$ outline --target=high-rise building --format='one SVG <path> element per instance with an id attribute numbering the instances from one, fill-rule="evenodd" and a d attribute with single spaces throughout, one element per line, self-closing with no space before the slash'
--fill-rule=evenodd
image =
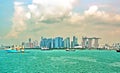
<path id="1" fill-rule="evenodd" d="M 86 37 L 82 37 L 82 48 L 98 48 L 99 46 L 98 39 L 101 39 L 99 38 L 94 37 L 90 38 Z"/>
<path id="2" fill-rule="evenodd" d="M 74 48 L 74 45 L 72 40 L 71 43 L 71 48 Z"/>
<path id="3" fill-rule="evenodd" d="M 29 38 L 29 43 L 31 43 L 31 38 Z"/>
<path id="4" fill-rule="evenodd" d="M 31 40 L 31 38 L 29 38 L 29 47 L 32 48 L 33 48 L 33 44 Z"/>
<path id="5" fill-rule="evenodd" d="M 53 48 L 53 40 L 54 39 L 50 38 L 48 39 L 47 40 L 47 45 L 46 43 L 47 47 L 48 48 L 50 49 Z"/>
<path id="6" fill-rule="evenodd" d="M 98 48 L 99 46 L 98 40 L 101 38 L 99 38 L 93 37 L 94 41 L 94 48 Z"/>
<path id="7" fill-rule="evenodd" d="M 75 48 L 73 47 L 78 46 L 78 38 L 74 36 L 73 37 L 73 41 L 71 43 L 71 48 Z"/>
<path id="8" fill-rule="evenodd" d="M 53 44 L 54 46 L 54 48 L 63 48 L 63 38 L 61 37 L 58 37 L 54 38 Z"/>
<path id="9" fill-rule="evenodd" d="M 64 38 L 64 48 L 70 48 L 70 38 L 68 36 L 65 40 Z"/>
<path id="10" fill-rule="evenodd" d="M 34 42 L 33 40 L 33 46 L 34 48 L 38 48 L 39 47 L 38 42 L 36 39 Z"/>
<path id="11" fill-rule="evenodd" d="M 42 38 L 40 42 L 40 48 L 47 47 L 47 39 L 46 38 Z"/>
<path id="12" fill-rule="evenodd" d="M 93 38 L 88 38 L 88 48 L 92 48 L 92 42 Z"/>
<path id="13" fill-rule="evenodd" d="M 23 43 L 20 45 L 24 46 L 25 44 L 25 42 L 21 42 Z"/>
<path id="14" fill-rule="evenodd" d="M 87 46 L 87 37 L 82 37 L 82 48 L 86 48 Z"/>
<path id="15" fill-rule="evenodd" d="M 43 38 L 42 36 L 40 43 L 40 48 L 49 48 L 49 49 L 53 48 L 53 39 L 51 38 L 46 39 L 48 38 Z"/>
<path id="16" fill-rule="evenodd" d="M 29 37 L 28 42 L 24 43 L 21 44 L 26 48 L 33 48 L 33 44 L 31 40 L 31 37 L 30 39 Z"/>

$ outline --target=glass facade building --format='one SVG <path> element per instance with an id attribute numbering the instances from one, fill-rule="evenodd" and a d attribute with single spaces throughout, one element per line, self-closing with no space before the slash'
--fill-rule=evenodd
<path id="1" fill-rule="evenodd" d="M 64 38 L 64 48 L 70 48 L 70 38 L 68 36 L 65 40 Z"/>

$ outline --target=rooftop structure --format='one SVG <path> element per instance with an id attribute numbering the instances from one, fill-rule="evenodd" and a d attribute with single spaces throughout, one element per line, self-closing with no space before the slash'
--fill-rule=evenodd
<path id="1" fill-rule="evenodd" d="M 91 37 L 93 38 L 83 37 L 82 38 L 82 47 L 85 48 L 98 48 L 99 46 L 98 40 L 101 38 Z"/>

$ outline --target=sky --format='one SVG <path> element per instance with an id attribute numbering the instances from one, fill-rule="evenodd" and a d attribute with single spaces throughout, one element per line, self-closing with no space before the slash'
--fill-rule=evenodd
<path id="1" fill-rule="evenodd" d="M 53 38 L 57 36 L 66 37 L 68 37 L 77 36 L 79 40 L 80 43 L 81 41 L 82 36 L 93 37 L 97 37 L 101 38 L 100 40 L 100 44 L 104 44 L 107 43 L 109 44 L 116 43 L 120 42 L 120 10 L 119 3 L 120 5 L 120 0 L 0 0 L 0 44 L 9 45 L 15 44 L 19 44 L 24 41 L 26 41 L 29 39 L 27 38 L 32 38 L 33 40 L 37 40 L 39 41 L 41 36 L 49 38 L 51 37 Z"/>

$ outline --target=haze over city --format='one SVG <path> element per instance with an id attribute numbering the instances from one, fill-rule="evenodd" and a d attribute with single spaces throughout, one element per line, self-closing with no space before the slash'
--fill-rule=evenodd
<path id="1" fill-rule="evenodd" d="M 100 41 L 101 44 L 107 43 L 110 44 L 118 42 L 120 42 L 120 10 L 119 6 L 120 2 L 119 0 L 0 0 L 0 44 L 18 44 L 22 42 L 22 41 L 26 41 L 29 39 L 27 38 L 32 38 L 34 40 L 40 40 L 41 35 L 49 38 L 50 37 L 54 37 L 58 36 L 67 37 L 77 36 L 80 40 L 83 36 L 93 37 L 97 37 L 102 38 Z"/>

